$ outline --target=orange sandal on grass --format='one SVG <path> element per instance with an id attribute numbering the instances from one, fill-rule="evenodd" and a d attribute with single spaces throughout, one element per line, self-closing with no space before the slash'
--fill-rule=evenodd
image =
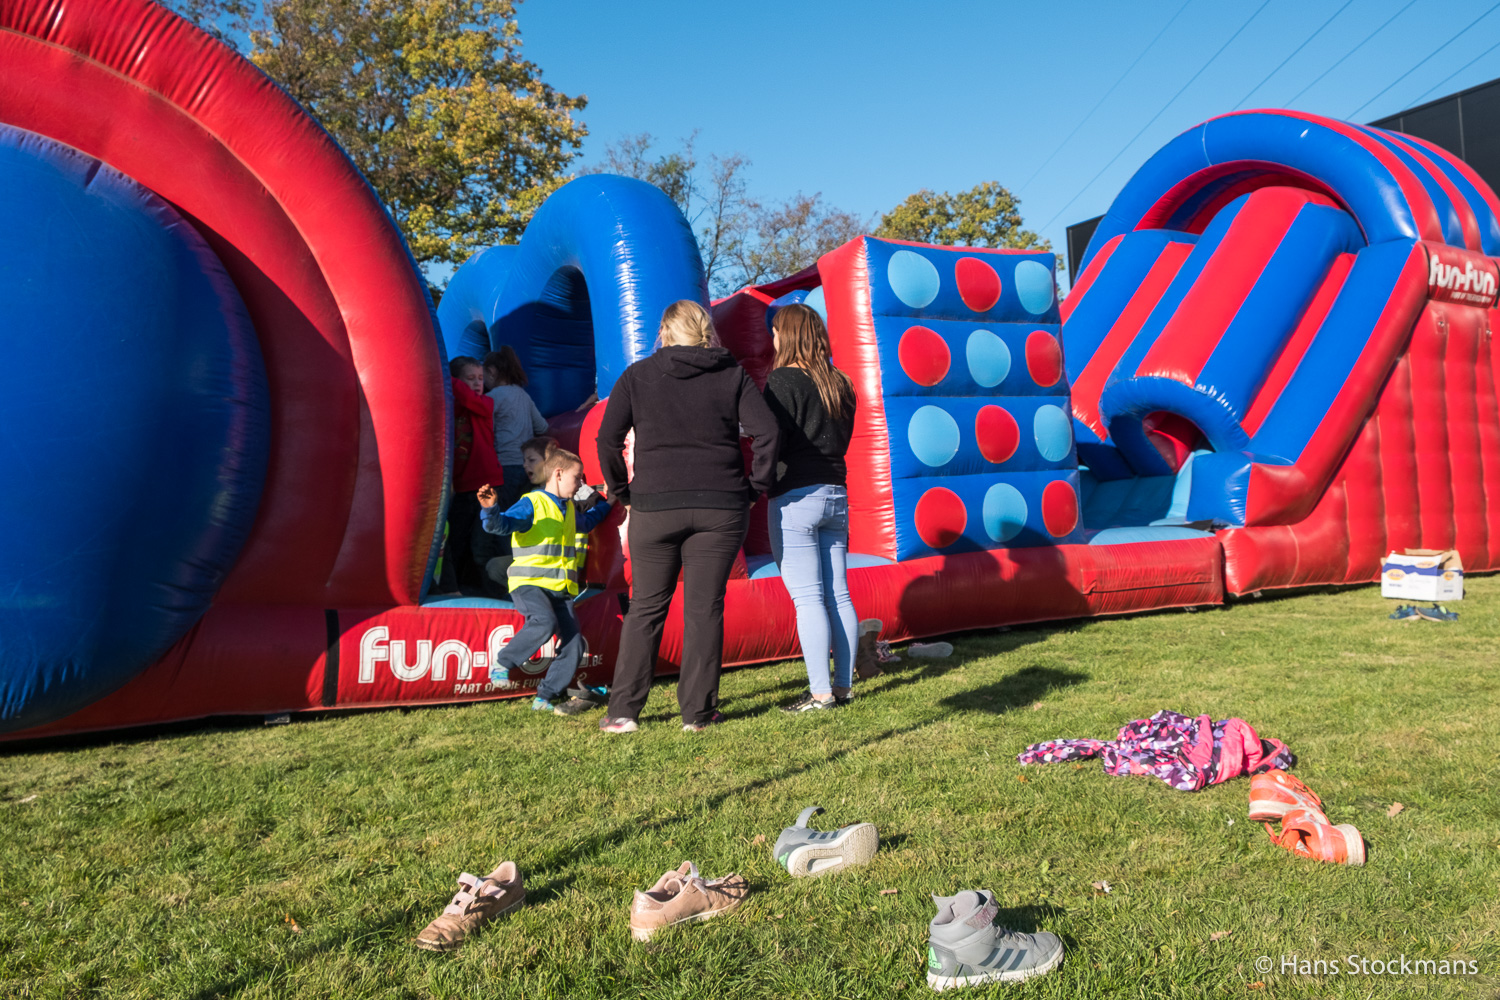
<path id="1" fill-rule="evenodd" d="M 1350 824 L 1332 825 L 1321 811 L 1310 809 L 1293 809 L 1283 816 L 1281 834 L 1276 834 L 1269 823 L 1264 824 L 1273 842 L 1298 856 L 1329 863 L 1359 866 L 1366 862 L 1365 844 L 1358 830 Z"/>

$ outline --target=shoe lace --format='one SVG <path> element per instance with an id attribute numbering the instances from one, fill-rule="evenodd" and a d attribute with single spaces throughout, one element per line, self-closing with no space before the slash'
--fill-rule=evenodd
<path id="1" fill-rule="evenodd" d="M 707 894 L 707 882 L 700 874 L 695 863 L 689 861 L 684 863 L 690 868 L 688 874 L 680 877 L 684 889 L 691 886 L 701 893 Z"/>

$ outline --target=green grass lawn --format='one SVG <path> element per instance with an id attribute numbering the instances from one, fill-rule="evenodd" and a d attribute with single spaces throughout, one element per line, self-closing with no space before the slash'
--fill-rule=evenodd
<path id="1" fill-rule="evenodd" d="M 638 735 L 602 736 L 595 713 L 570 720 L 533 714 L 523 701 L 306 719 L 287 726 L 212 727 L 62 748 L 7 751 L 0 781 L 0 997 L 922 997 L 929 894 L 992 888 L 1010 926 L 1054 930 L 1068 947 L 1061 970 L 1025 985 L 960 990 L 960 997 L 1495 997 L 1500 986 L 1500 667 L 1500 578 L 1470 578 L 1458 625 L 1389 623 L 1375 587 L 1252 601 L 1217 609 L 1048 625 L 959 637 L 951 660 L 901 662 L 840 711 L 790 717 L 774 710 L 806 685 L 799 663 L 727 673 L 721 695 L 730 723 L 693 736 L 678 730 L 673 683 L 655 689 Z M 1105 777 L 1097 763 L 1020 768 L 1014 758 L 1028 743 L 1064 736 L 1110 737 L 1121 724 L 1163 708 L 1244 718 L 1300 755 L 1296 773 L 1322 795 L 1334 822 L 1356 824 L 1370 846 L 1361 870 L 1294 859 L 1246 819 L 1247 779 L 1184 794 L 1149 778 Z M 626 928 L 631 894 L 686 858 L 713 877 L 735 869 L 749 878 L 753 894 L 737 913 L 633 943 Z M 410 941 L 446 902 L 459 871 L 486 872 L 503 858 L 520 863 L 529 901 L 452 956 L 418 952 Z M 790 880 L 769 855 L 778 831 L 813 802 L 829 809 L 819 823 L 876 822 L 883 846 L 872 865 L 823 879 Z M 1397 958 L 1477 961 L 1479 976 L 1347 975 L 1346 957 Z M 1339 962 L 1335 977 L 1256 972 L 1257 956 Z"/>

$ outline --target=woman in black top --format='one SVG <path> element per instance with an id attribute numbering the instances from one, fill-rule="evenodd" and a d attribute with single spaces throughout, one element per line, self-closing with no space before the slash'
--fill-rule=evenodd
<path id="1" fill-rule="evenodd" d="M 820 314 L 803 304 L 781 307 L 772 321 L 777 367 L 768 375 L 765 398 L 778 422 L 782 440 L 770 505 L 770 537 L 773 554 L 796 608 L 798 632 L 808 672 L 810 693 L 783 708 L 788 711 L 817 710 L 844 703 L 851 697 L 858 621 L 847 586 L 848 517 L 845 456 L 854 425 L 855 397 L 851 379 L 832 365 L 829 338 Z M 834 671 L 830 678 L 830 646 Z"/>
<path id="2" fill-rule="evenodd" d="M 627 506 L 632 598 L 624 621 L 607 716 L 599 727 L 608 732 L 633 732 L 649 693 L 667 614 L 681 569 L 684 583 L 684 636 L 678 698 L 685 730 L 696 731 L 724 718 L 716 711 L 723 642 L 723 603 L 729 571 L 746 535 L 749 503 L 773 484 L 778 427 L 753 381 L 719 343 L 707 310 L 685 299 L 664 311 L 658 351 L 628 367 L 611 389 L 596 441 L 610 497 Z M 741 431 L 752 438 L 752 469 L 747 481 L 740 444 Z M 634 428 L 633 475 L 628 481 L 623 449 L 630 429 Z"/>

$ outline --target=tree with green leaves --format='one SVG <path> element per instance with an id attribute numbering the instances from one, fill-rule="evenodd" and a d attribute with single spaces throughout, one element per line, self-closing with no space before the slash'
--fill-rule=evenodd
<path id="1" fill-rule="evenodd" d="M 1024 227 L 1018 201 L 1010 191 L 997 182 L 989 181 L 957 194 L 936 194 L 927 188 L 911 195 L 882 218 L 874 236 L 941 245 L 1050 250 L 1050 243 Z"/>
<path id="2" fill-rule="evenodd" d="M 587 129 L 574 115 L 586 106 L 586 97 L 568 97 L 543 82 L 540 67 L 523 58 L 514 0 L 214 0 L 172 0 L 178 11 L 244 51 L 248 58 L 286 89 L 337 139 L 375 189 L 405 235 L 419 263 L 460 262 L 476 249 L 517 240 L 535 210 L 563 182 Z"/>

